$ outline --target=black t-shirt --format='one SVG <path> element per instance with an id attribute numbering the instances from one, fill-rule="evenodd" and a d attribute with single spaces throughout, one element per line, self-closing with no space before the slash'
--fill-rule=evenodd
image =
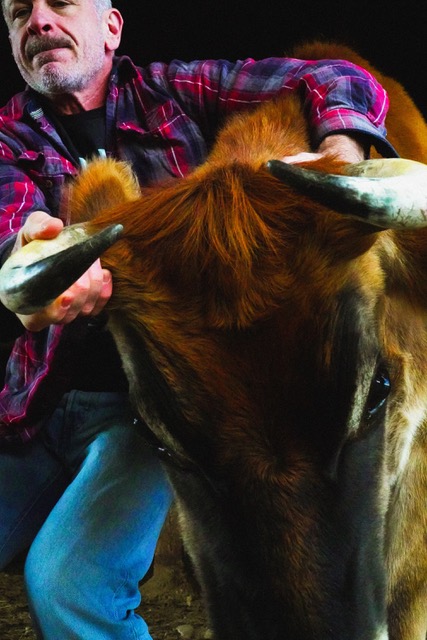
<path id="1" fill-rule="evenodd" d="M 105 154 L 106 142 L 106 128 L 105 107 L 89 110 L 70 115 L 56 115 L 56 119 L 59 125 L 59 132 L 65 144 L 75 158 L 87 160 L 94 156 Z"/>

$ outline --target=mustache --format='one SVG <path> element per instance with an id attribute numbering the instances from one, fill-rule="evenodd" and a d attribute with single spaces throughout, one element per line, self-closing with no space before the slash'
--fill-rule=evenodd
<path id="1" fill-rule="evenodd" d="M 28 58 L 31 59 L 36 55 L 42 52 L 51 50 L 57 48 L 71 48 L 72 45 L 69 39 L 62 37 L 57 37 L 43 36 L 45 37 L 31 39 L 27 44 L 25 48 L 25 52 Z"/>

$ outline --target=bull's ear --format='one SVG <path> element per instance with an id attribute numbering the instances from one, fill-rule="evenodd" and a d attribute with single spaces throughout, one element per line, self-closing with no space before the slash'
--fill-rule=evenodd
<path id="1" fill-rule="evenodd" d="M 141 195 L 139 185 L 130 165 L 126 163 L 109 158 L 100 158 L 91 161 L 79 175 L 69 188 L 68 205 L 72 213 L 72 222 L 83 222 L 93 219 L 102 211 L 111 209 L 126 202 L 138 199 Z"/>
<path id="2" fill-rule="evenodd" d="M 370 224 L 385 229 L 413 229 L 427 226 L 427 165 L 414 161 L 394 158 L 386 159 L 370 160 L 355 164 L 349 164 L 345 169 L 346 175 L 328 174 L 275 160 L 269 161 L 266 166 L 274 176 L 315 200 L 338 212 L 354 215 Z"/>
<path id="3" fill-rule="evenodd" d="M 73 284 L 91 265 L 99 256 L 119 238 L 123 230 L 122 224 L 111 225 L 95 234 L 90 234 L 83 223 L 64 228 L 56 238 L 49 240 L 34 240 L 10 256 L 0 271 L 0 297 L 4 305 L 13 312 L 26 315 L 31 314 L 45 307 Z"/>

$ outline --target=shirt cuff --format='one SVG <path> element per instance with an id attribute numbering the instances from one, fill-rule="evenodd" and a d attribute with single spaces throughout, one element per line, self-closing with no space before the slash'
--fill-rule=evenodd
<path id="1" fill-rule="evenodd" d="M 398 153 L 387 139 L 384 130 L 384 134 L 364 116 L 355 112 L 351 112 L 351 118 L 340 109 L 335 112 L 328 112 L 326 118 L 316 123 L 315 134 L 313 141 L 314 148 L 317 148 L 325 137 L 334 134 L 363 134 L 383 157 L 399 157 Z"/>

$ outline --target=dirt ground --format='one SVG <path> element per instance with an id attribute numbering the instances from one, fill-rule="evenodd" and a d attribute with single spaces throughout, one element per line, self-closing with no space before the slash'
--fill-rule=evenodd
<path id="1" fill-rule="evenodd" d="M 152 577 L 141 586 L 142 602 L 138 611 L 145 619 L 149 627 L 153 640 L 208 640 L 213 637 L 207 626 L 203 606 L 197 586 L 182 560 L 182 548 L 177 535 L 173 513 L 165 527 L 157 553 Z M 35 640 L 36 637 L 32 629 L 23 586 L 22 563 L 6 571 L 0 574 L 0 640 Z M 67 640 L 65 637 L 56 640 Z"/>

